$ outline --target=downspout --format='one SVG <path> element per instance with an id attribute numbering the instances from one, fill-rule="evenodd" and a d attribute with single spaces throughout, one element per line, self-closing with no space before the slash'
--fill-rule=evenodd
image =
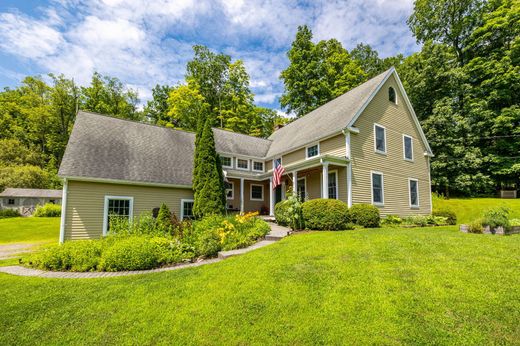
<path id="1" fill-rule="evenodd" d="M 64 242 L 65 238 L 66 215 L 67 207 L 68 184 L 68 182 L 67 178 L 64 178 L 62 194 L 61 215 L 60 232 L 59 243 L 61 244 Z"/>
<path id="2" fill-rule="evenodd" d="M 352 172 L 351 149 L 351 134 L 350 130 L 346 129 L 342 130 L 342 131 L 345 136 L 345 141 L 346 157 L 348 160 L 348 165 L 346 170 L 347 172 L 347 204 L 349 208 L 352 207 Z"/>

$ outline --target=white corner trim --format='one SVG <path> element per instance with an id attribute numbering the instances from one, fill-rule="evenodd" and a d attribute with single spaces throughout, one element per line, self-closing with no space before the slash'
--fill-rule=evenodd
<path id="1" fill-rule="evenodd" d="M 306 159 L 309 159 L 314 158 L 320 156 L 320 142 L 318 141 L 319 142 L 312 143 L 306 146 L 305 147 L 305 155 Z M 316 155 L 312 156 L 308 156 L 308 149 L 315 146 L 317 146 L 318 151 Z"/>
<path id="2" fill-rule="evenodd" d="M 371 201 L 373 205 L 378 206 L 384 206 L 385 199 L 384 194 L 384 175 L 382 172 L 376 171 L 370 171 L 370 175 L 371 193 Z M 374 174 L 381 175 L 381 180 L 382 198 L 382 202 L 374 202 L 373 187 L 373 176 Z"/>
<path id="3" fill-rule="evenodd" d="M 419 180 L 414 178 L 408 178 L 408 183 L 409 207 L 413 209 L 420 208 L 420 204 L 419 185 Z M 412 205 L 411 200 L 411 181 L 415 181 L 416 182 L 417 194 L 417 205 Z"/>
<path id="4" fill-rule="evenodd" d="M 192 199 L 181 199 L 180 210 L 180 220 L 182 221 L 184 218 L 184 203 L 187 202 L 194 202 L 194 200 Z"/>
<path id="5" fill-rule="evenodd" d="M 373 129 L 374 151 L 374 152 L 379 154 L 386 155 L 388 151 L 387 144 L 387 130 L 385 126 L 375 123 L 374 122 Z M 385 150 L 383 151 L 377 149 L 377 134 L 376 129 L 377 127 L 381 128 L 385 131 L 383 131 L 384 135 L 384 142 Z"/>
<path id="6" fill-rule="evenodd" d="M 68 182 L 67 178 L 64 178 L 62 194 L 61 213 L 60 230 L 59 243 L 63 243 L 65 239 L 66 218 L 67 206 L 68 184 Z"/>
<path id="7" fill-rule="evenodd" d="M 250 187 L 250 200 L 253 201 L 264 201 L 264 185 L 262 184 L 252 184 L 251 182 Z M 253 198 L 252 194 L 253 192 L 253 186 L 261 187 L 262 194 L 262 198 L 261 199 L 257 198 Z"/>
<path id="8" fill-rule="evenodd" d="M 402 137 L 403 145 L 403 159 L 406 161 L 410 162 L 414 162 L 414 156 L 413 141 L 413 137 L 405 134 L 404 133 Z M 411 148 L 412 158 L 410 159 L 406 157 L 406 145 L 405 140 L 406 138 L 410 138 L 411 142 Z"/>
<path id="9" fill-rule="evenodd" d="M 103 236 L 106 236 L 108 231 L 108 204 L 110 199 L 128 200 L 130 201 L 129 208 L 129 222 L 132 222 L 133 218 L 133 207 L 134 197 L 130 196 L 117 196 L 105 195 L 104 200 L 103 222 Z"/>

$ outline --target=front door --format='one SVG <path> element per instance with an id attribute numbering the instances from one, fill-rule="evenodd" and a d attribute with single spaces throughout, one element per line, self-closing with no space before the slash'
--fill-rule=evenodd
<path id="1" fill-rule="evenodd" d="M 275 204 L 281 201 L 282 199 L 282 189 L 280 185 L 275 188 Z"/>

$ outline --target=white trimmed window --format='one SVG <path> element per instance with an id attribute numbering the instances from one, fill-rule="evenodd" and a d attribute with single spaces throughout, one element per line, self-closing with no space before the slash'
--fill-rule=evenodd
<path id="1" fill-rule="evenodd" d="M 234 198 L 234 182 L 225 182 L 225 184 L 226 198 L 229 200 L 233 200 Z"/>
<path id="2" fill-rule="evenodd" d="M 386 154 L 386 128 L 380 125 L 376 124 L 374 124 L 374 146 L 375 152 L 383 154 Z"/>
<path id="3" fill-rule="evenodd" d="M 262 201 L 264 200 L 263 196 L 263 192 L 264 186 L 259 184 L 251 184 L 250 187 L 250 200 L 255 201 Z"/>
<path id="4" fill-rule="evenodd" d="M 319 155 L 319 144 L 317 144 L 310 146 L 306 147 L 306 159 L 311 158 Z"/>
<path id="5" fill-rule="evenodd" d="M 372 199 L 372 203 L 375 205 L 383 205 L 384 203 L 384 181 L 383 174 L 379 172 L 371 172 L 371 179 Z"/>
<path id="6" fill-rule="evenodd" d="M 419 180 L 410 178 L 409 181 L 409 199 L 410 207 L 415 208 L 419 207 L 419 196 L 418 185 L 418 181 Z"/>
<path id="7" fill-rule="evenodd" d="M 221 156 L 221 159 L 222 167 L 228 168 L 232 168 L 232 158 L 227 156 Z"/>
<path id="8" fill-rule="evenodd" d="M 237 169 L 244 170 L 249 170 L 249 160 L 245 159 L 243 159 L 237 158 Z"/>
<path id="9" fill-rule="evenodd" d="M 264 163 L 260 161 L 253 161 L 253 171 L 262 172 L 264 172 Z"/>
<path id="10" fill-rule="evenodd" d="M 298 179 L 297 184 L 297 192 L 299 197 L 301 201 L 306 201 L 306 179 L 305 177 L 303 178 Z"/>
<path id="11" fill-rule="evenodd" d="M 193 210 L 194 201 L 190 199 L 181 199 L 181 220 L 187 219 L 191 219 L 194 217 Z"/>
<path id="12" fill-rule="evenodd" d="M 333 171 L 328 173 L 328 198 L 331 199 L 338 199 L 338 188 L 337 171 Z"/>
<path id="13" fill-rule="evenodd" d="M 412 137 L 407 135 L 403 135 L 403 151 L 404 159 L 408 161 L 413 161 L 413 139 Z"/>
<path id="14" fill-rule="evenodd" d="M 120 218 L 126 218 L 131 223 L 133 216 L 133 197 L 125 196 L 105 196 L 104 209 L 103 236 L 109 232 L 110 228 L 110 220 L 115 217 Z"/>

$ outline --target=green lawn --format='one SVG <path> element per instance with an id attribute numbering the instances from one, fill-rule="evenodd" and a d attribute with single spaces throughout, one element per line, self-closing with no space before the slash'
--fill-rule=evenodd
<path id="1" fill-rule="evenodd" d="M 0 344 L 176 344 L 233 345 L 298 344 L 518 344 L 520 337 L 520 236 L 503 237 L 459 233 L 455 227 L 413 229 L 378 229 L 337 232 L 316 232 L 294 235 L 268 247 L 211 265 L 169 272 L 119 278 L 75 280 L 28 278 L 0 274 Z"/>
<path id="2" fill-rule="evenodd" d="M 0 219 L 0 244 L 4 243 L 27 242 L 58 242 L 59 239 L 60 217 L 51 218 L 29 217 L 19 217 L 17 218 L 12 218 Z"/>
<path id="3" fill-rule="evenodd" d="M 433 198 L 433 208 L 446 208 L 454 211 L 457 215 L 457 223 L 467 223 L 479 218 L 485 210 L 499 206 L 505 206 L 511 209 L 510 218 L 520 218 L 520 199 L 510 199 L 488 198 L 477 198 L 451 199 L 445 200 Z"/>

